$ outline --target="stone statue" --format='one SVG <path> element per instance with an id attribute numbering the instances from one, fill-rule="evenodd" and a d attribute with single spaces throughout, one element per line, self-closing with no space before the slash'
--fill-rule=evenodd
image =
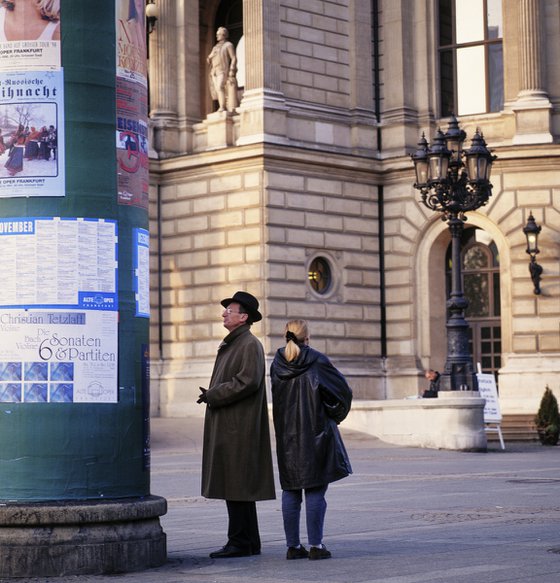
<path id="1" fill-rule="evenodd" d="M 217 42 L 208 56 L 207 61 L 210 66 L 209 81 L 212 99 L 218 101 L 220 112 L 225 111 L 233 112 L 238 105 L 236 73 L 237 73 L 237 58 L 233 44 L 227 40 L 229 36 L 228 30 L 223 27 L 219 27 L 216 33 Z"/>

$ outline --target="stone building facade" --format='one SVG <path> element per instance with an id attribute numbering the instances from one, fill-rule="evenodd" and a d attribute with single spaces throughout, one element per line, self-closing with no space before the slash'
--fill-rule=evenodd
<path id="1" fill-rule="evenodd" d="M 442 370 L 446 358 L 445 305 L 450 236 L 446 224 L 420 202 L 410 158 L 423 131 L 429 140 L 440 126 L 444 131 L 453 112 L 470 139 L 478 127 L 496 158 L 492 172 L 493 194 L 487 206 L 468 214 L 464 240 L 465 291 L 471 300 L 472 353 L 485 371 L 496 373 L 503 413 L 533 413 L 547 384 L 560 395 L 560 7 L 554 0 L 157 0 L 160 16 L 150 41 L 152 321 L 152 410 L 168 417 L 195 413 L 199 385 L 207 385 L 218 344 L 224 335 L 219 300 L 243 288 L 260 298 L 264 320 L 254 327 L 270 359 L 281 343 L 284 321 L 300 316 L 309 319 L 313 345 L 328 354 L 348 377 L 358 399 L 401 398 L 416 394 L 425 383 L 422 373 L 427 366 Z M 238 54 L 239 107 L 232 112 L 217 112 L 208 88 L 207 60 L 219 26 L 227 27 Z M 523 230 L 531 212 L 541 228 L 538 261 L 543 268 L 540 296 L 533 293 Z"/>

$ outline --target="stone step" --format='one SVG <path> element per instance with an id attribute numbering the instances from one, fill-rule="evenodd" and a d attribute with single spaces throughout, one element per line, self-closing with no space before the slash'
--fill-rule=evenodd
<path id="1" fill-rule="evenodd" d="M 502 419 L 501 426 L 502 435 L 505 442 L 510 441 L 538 441 L 538 435 L 534 423 L 534 414 L 521 414 L 519 415 L 504 415 Z M 487 433 L 487 441 L 499 441 L 499 437 L 497 433 Z"/>

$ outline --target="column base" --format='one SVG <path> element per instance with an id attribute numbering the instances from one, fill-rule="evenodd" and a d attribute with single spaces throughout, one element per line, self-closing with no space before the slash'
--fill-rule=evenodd
<path id="1" fill-rule="evenodd" d="M 240 118 L 239 135 L 236 142 L 237 146 L 258 144 L 264 142 L 270 144 L 285 145 L 289 143 L 288 132 L 288 116 L 289 110 L 286 105 L 283 93 L 277 91 L 261 88 L 261 89 L 246 90 L 237 111 Z"/>
<path id="2" fill-rule="evenodd" d="M 167 513 L 166 499 L 155 496 L 149 497 L 98 501 L 70 501 L 31 503 L 8 503 L 0 505 L 0 577 L 52 577 L 69 575 L 104 574 L 131 572 L 160 566 L 165 563 L 167 555 L 165 534 L 160 526 L 159 517 Z"/>
<path id="3" fill-rule="evenodd" d="M 512 104 L 512 109 L 515 116 L 515 134 L 511 143 L 515 145 L 553 143 L 553 137 L 550 130 L 551 126 L 552 105 L 546 95 L 541 92 L 522 92 L 518 97 L 517 101 Z"/>

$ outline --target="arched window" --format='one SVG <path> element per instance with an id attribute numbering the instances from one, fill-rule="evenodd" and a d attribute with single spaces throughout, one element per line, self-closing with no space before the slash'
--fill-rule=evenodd
<path id="1" fill-rule="evenodd" d="M 229 35 L 229 39 L 236 47 L 243 34 L 243 4 L 242 0 L 223 0 L 217 10 L 214 25 L 214 30 L 217 30 L 221 25 L 228 29 Z"/>
<path id="2" fill-rule="evenodd" d="M 201 70 L 204 74 L 202 102 L 206 104 L 207 111 L 214 111 L 218 109 L 218 101 L 211 102 L 210 89 L 207 76 L 208 68 L 206 57 L 210 52 L 216 41 L 216 32 L 221 27 L 225 27 L 228 32 L 228 39 L 234 46 L 237 59 L 237 73 L 236 77 L 238 90 L 237 95 L 239 104 L 242 97 L 245 84 L 245 46 L 243 32 L 243 0 L 223 0 L 219 2 L 215 11 L 207 6 L 208 18 L 208 34 L 205 38 L 206 45 L 201 52 L 204 57 L 204 61 L 201 65 Z M 201 1 L 201 11 L 203 4 Z"/>
<path id="3" fill-rule="evenodd" d="M 464 296 L 469 302 L 465 315 L 470 327 L 470 346 L 473 357 L 473 364 L 480 362 L 483 372 L 496 374 L 501 366 L 501 325 L 500 318 L 501 314 L 500 293 L 500 264 L 497 246 L 488 233 L 479 228 L 464 228 L 461 246 L 461 253 Z M 448 296 L 451 286 L 451 246 L 449 246 L 446 258 Z"/>
<path id="4" fill-rule="evenodd" d="M 241 90 L 245 84 L 245 56 L 243 32 L 243 0 L 223 0 L 220 5 L 216 14 L 214 30 L 217 30 L 221 25 L 228 29 L 230 42 L 235 46 L 238 63 L 238 69 L 237 78 L 238 86 Z"/>
<path id="5" fill-rule="evenodd" d="M 492 241 L 487 245 L 475 241 L 465 248 L 462 253 L 463 265 L 462 264 L 464 292 L 469 302 L 466 312 L 466 318 L 500 317 L 499 280 L 499 260 L 495 243 Z"/>

